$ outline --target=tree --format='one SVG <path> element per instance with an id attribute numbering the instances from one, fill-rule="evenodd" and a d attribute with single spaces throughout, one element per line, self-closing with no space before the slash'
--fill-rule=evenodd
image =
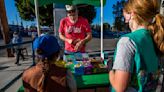
<path id="1" fill-rule="evenodd" d="M 79 16 L 83 16 L 85 18 L 89 20 L 87 21 L 91 24 L 93 21 L 93 20 L 96 16 L 96 11 L 94 7 L 95 6 L 90 5 L 81 4 L 77 5 L 79 13 Z"/>
<path id="2" fill-rule="evenodd" d="M 110 30 L 110 24 L 108 23 L 103 23 L 103 29 L 106 30 Z"/>
<path id="3" fill-rule="evenodd" d="M 30 0 L 15 0 L 15 4 L 17 8 L 21 18 L 24 20 L 29 21 L 33 21 L 35 18 L 35 9 L 34 4 L 33 6 L 30 2 Z M 53 5 L 51 4 L 52 5 L 48 5 L 40 7 L 39 8 L 39 19 L 40 25 L 49 26 L 53 23 Z"/>
<path id="4" fill-rule="evenodd" d="M 114 26 L 118 31 L 122 31 L 125 26 L 123 15 L 122 12 L 123 14 L 123 6 L 125 2 L 125 0 L 121 0 L 120 3 L 118 0 L 116 4 L 114 4 L 112 8 L 113 8 L 113 12 L 115 20 L 114 22 Z"/>
<path id="5" fill-rule="evenodd" d="M 15 0 L 15 5 L 16 5 L 21 18 L 24 20 L 29 21 L 33 21 L 35 18 L 35 11 L 34 4 L 33 6 L 30 2 L 30 0 Z M 40 25 L 45 26 L 51 26 L 53 23 L 53 4 L 48 4 L 50 5 L 45 5 L 41 7 L 39 7 L 39 17 Z M 92 21 L 95 17 L 96 16 L 96 12 L 94 8 L 94 6 L 88 5 L 83 5 L 85 7 L 81 7 L 77 8 L 79 9 L 79 15 L 80 15 L 88 19 L 89 23 L 92 23 Z M 80 6 L 81 6 L 81 5 L 77 5 Z"/>

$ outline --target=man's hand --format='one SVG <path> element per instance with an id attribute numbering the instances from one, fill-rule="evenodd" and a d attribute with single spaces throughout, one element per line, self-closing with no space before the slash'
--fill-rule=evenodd
<path id="1" fill-rule="evenodd" d="M 71 39 L 67 39 L 67 42 L 70 44 L 74 43 L 73 42 L 73 40 Z"/>
<path id="2" fill-rule="evenodd" d="M 70 44 L 76 45 L 80 40 L 81 39 L 73 39 L 75 40 L 71 39 L 67 39 L 67 42 Z"/>
<path id="3" fill-rule="evenodd" d="M 81 40 L 79 39 L 74 39 L 72 43 L 74 45 L 75 45 Z"/>
<path id="4" fill-rule="evenodd" d="M 77 42 L 74 49 L 77 51 L 79 51 L 81 49 L 85 42 L 83 41 L 85 40 L 81 40 Z"/>

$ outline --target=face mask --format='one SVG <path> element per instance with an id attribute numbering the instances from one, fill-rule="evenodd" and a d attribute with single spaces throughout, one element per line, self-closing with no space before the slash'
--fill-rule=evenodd
<path id="1" fill-rule="evenodd" d="M 129 21 L 129 29 L 130 27 L 131 31 L 136 31 L 134 30 L 138 29 L 138 25 L 134 19 L 132 15 L 131 18 Z"/>
<path id="2" fill-rule="evenodd" d="M 132 31 L 133 27 L 133 21 L 131 19 L 128 21 L 129 27 Z"/>
<path id="3" fill-rule="evenodd" d="M 133 22 L 131 14 L 124 11 L 123 10 L 123 14 L 125 21 L 125 23 L 128 23 L 130 29 L 133 30 Z"/>
<path id="4" fill-rule="evenodd" d="M 129 23 L 129 22 L 131 18 L 131 14 L 126 12 L 123 12 L 124 20 L 125 18 L 125 23 Z"/>

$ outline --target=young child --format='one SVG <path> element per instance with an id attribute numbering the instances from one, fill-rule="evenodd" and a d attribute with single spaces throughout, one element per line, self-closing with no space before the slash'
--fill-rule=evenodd
<path id="1" fill-rule="evenodd" d="M 44 35 L 39 37 L 35 39 L 33 46 L 35 51 L 36 51 L 37 55 L 38 62 L 37 62 L 36 66 L 34 66 L 24 72 L 22 77 L 23 81 L 23 85 L 25 89 L 25 92 L 60 92 L 76 92 L 76 89 L 75 82 L 72 77 L 73 77 L 69 71 L 63 66 L 60 65 L 60 66 L 55 63 L 58 62 L 59 62 L 60 52 L 60 47 L 56 38 L 47 34 Z M 69 79 L 68 77 L 69 75 Z M 72 85 L 69 85 L 70 84 Z"/>

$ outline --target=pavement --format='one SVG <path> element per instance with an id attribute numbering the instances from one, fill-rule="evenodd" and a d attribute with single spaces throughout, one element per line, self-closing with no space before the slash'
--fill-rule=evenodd
<path id="1" fill-rule="evenodd" d="M 0 92 L 5 92 L 5 90 L 9 88 L 14 82 L 21 78 L 21 76 L 24 70 L 32 66 L 33 63 L 32 56 L 31 44 L 30 43 L 28 44 L 24 44 L 23 47 L 27 48 L 27 53 L 25 52 L 24 54 L 26 59 L 23 61 L 21 58 L 19 61 L 20 65 L 15 64 L 16 60 L 16 57 L 7 57 L 7 53 L 5 49 L 1 49 L 0 52 Z M 32 40 L 29 38 L 25 38 L 25 42 L 26 41 Z M 1 40 L 0 43 L 0 45 L 3 45 L 3 40 Z"/>
<path id="2" fill-rule="evenodd" d="M 20 65 L 14 64 L 16 60 L 16 58 L 14 57 L 9 57 L 11 58 L 5 57 L 0 57 L 0 92 L 4 92 L 7 88 L 11 86 L 12 84 L 13 83 L 20 78 L 24 70 L 28 68 L 33 65 L 31 55 L 27 56 L 25 56 L 26 58 L 23 62 L 23 60 L 18 61 L 20 62 Z"/>

